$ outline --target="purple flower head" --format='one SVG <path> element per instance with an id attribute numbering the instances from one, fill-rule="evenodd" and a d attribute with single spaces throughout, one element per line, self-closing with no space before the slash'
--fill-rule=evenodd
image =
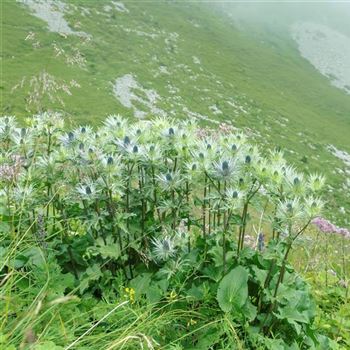
<path id="1" fill-rule="evenodd" d="M 257 247 L 259 251 L 263 251 L 264 249 L 265 244 L 264 243 L 264 235 L 261 231 L 258 236 L 258 243 Z"/>
<path id="2" fill-rule="evenodd" d="M 348 229 L 344 228 L 337 228 L 337 233 L 345 237 L 346 238 L 350 238 L 350 231 Z"/>
<path id="3" fill-rule="evenodd" d="M 21 157 L 17 155 L 13 155 L 9 160 L 10 162 L 5 164 L 1 164 L 0 167 L 0 182 L 1 180 L 8 181 L 15 181 L 17 178 L 21 170 L 22 163 L 22 159 Z"/>
<path id="4" fill-rule="evenodd" d="M 347 229 L 338 227 L 326 219 L 321 217 L 317 217 L 310 222 L 315 225 L 321 232 L 326 233 L 335 233 L 340 235 L 346 238 L 350 238 L 350 231 Z"/>
<path id="5" fill-rule="evenodd" d="M 336 231 L 336 226 L 329 221 L 324 218 L 320 217 L 318 217 L 314 219 L 313 218 L 312 222 L 321 232 L 328 233 L 332 233 Z"/>

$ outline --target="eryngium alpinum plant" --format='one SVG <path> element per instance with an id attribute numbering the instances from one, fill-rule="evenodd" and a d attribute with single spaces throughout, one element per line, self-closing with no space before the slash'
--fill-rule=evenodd
<path id="1" fill-rule="evenodd" d="M 27 120 L 27 127 L 21 128 L 13 117 L 2 117 L 0 123 L 1 166 L 0 171 L 3 249 L 11 251 L 25 238 L 30 237 L 44 255 L 54 254 L 63 271 L 73 273 L 78 293 L 93 295 L 97 298 L 124 298 L 120 287 L 130 285 L 137 290 L 132 302 L 144 299 L 160 303 L 171 290 L 173 295 L 184 297 L 194 308 L 203 305 L 219 306 L 234 321 L 247 346 L 268 346 L 264 338 L 288 339 L 290 348 L 321 348 L 320 337 L 313 335 L 312 323 L 315 311 L 306 285 L 286 262 L 294 241 L 304 232 L 311 220 L 320 214 L 323 204 L 318 195 L 324 184 L 324 177 L 317 175 L 303 175 L 287 164 L 280 151 L 270 151 L 263 157 L 257 146 L 250 144 L 243 133 L 225 129 L 219 133 L 201 128 L 193 122 L 161 119 L 131 123 L 119 116 L 109 116 L 97 130 L 83 126 L 67 132 L 62 119 L 57 114 L 41 114 Z M 15 263 L 7 259 L 2 260 L 0 270 L 4 274 L 13 269 L 25 269 L 31 256 L 22 252 L 22 258 Z"/>

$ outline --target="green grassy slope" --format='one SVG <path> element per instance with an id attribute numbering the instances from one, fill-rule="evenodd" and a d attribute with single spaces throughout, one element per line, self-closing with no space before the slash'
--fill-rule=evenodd
<path id="1" fill-rule="evenodd" d="M 229 16 L 225 16 L 220 9 L 207 4 L 165 2 L 123 2 L 130 12 L 120 12 L 113 8 L 110 12 L 103 10 L 108 1 L 72 1 L 65 18 L 72 28 L 79 23 L 79 30 L 91 34 L 91 40 L 87 43 L 76 35 L 63 36 L 49 31 L 45 22 L 32 15 L 27 7 L 13 1 L 2 2 L 2 62 L 3 70 L 1 86 L 2 98 L 0 107 L 3 114 L 11 114 L 23 117 L 35 108 L 26 103 L 30 77 L 44 70 L 67 84 L 73 79 L 80 84 L 80 88 L 71 87 L 71 97 L 62 91 L 58 93 L 64 101 L 64 106 L 56 101 L 52 102 L 47 98 L 41 103 L 42 107 L 65 111 L 75 123 L 90 122 L 96 123 L 110 113 L 119 113 L 133 118 L 133 110 L 122 105 L 113 94 L 113 81 L 127 74 L 132 74 L 143 89 L 154 89 L 159 95 L 155 105 L 169 115 L 181 118 L 193 118 L 194 113 L 199 113 L 207 119 L 203 123 L 212 124 L 216 121 L 225 121 L 239 127 L 252 129 L 258 142 L 285 148 L 288 158 L 305 171 L 321 171 L 329 177 L 331 208 L 345 207 L 348 215 L 350 211 L 349 187 L 344 185 L 349 175 L 343 162 L 335 157 L 326 147 L 331 144 L 350 154 L 350 96 L 334 87 L 305 60 L 299 55 L 296 45 L 291 38 L 284 36 L 276 40 L 267 34 L 263 37 L 238 30 Z M 86 59 L 86 67 L 81 68 L 76 65 L 67 65 L 63 54 L 56 57 L 53 43 L 65 50 L 65 54 L 73 55 L 77 47 Z M 23 87 L 10 91 L 24 76 L 28 78 Z M 135 101 L 133 105 L 151 115 L 150 109 Z M 25 40 L 29 32 L 35 33 L 35 40 Z M 135 93 L 145 100 L 145 93 L 139 88 Z M 39 48 L 33 48 L 33 41 L 40 41 Z M 82 8 L 89 10 L 90 15 L 82 15 Z M 223 113 L 214 114 L 212 105 Z"/>

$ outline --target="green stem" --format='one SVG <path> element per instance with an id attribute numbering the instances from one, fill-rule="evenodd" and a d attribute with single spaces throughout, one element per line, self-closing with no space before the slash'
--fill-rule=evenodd
<path id="1" fill-rule="evenodd" d="M 162 226 L 162 220 L 159 208 L 158 207 L 157 191 L 155 177 L 155 172 L 153 164 L 151 168 L 152 176 L 153 192 L 154 206 L 155 206 L 159 221 Z"/>
<path id="2" fill-rule="evenodd" d="M 206 200 L 207 182 L 207 176 L 205 175 L 204 185 L 203 194 L 202 211 L 202 231 L 204 240 L 206 240 Z"/>
<path id="3" fill-rule="evenodd" d="M 145 206 L 144 189 L 143 191 L 144 185 L 144 178 L 142 169 L 139 165 L 138 167 L 139 179 L 139 190 L 141 198 L 141 235 L 144 245 L 147 246 L 148 244 L 145 234 Z"/>
<path id="4" fill-rule="evenodd" d="M 223 274 L 227 273 L 226 272 L 226 261 L 227 263 L 226 254 L 226 236 L 228 232 L 230 221 L 231 217 L 233 213 L 232 210 L 228 210 L 227 216 L 226 220 L 224 224 L 223 237 Z"/>
<path id="5" fill-rule="evenodd" d="M 189 183 L 187 179 L 186 184 L 186 196 L 187 214 L 187 225 L 188 245 L 188 250 L 190 253 L 191 249 L 190 232 L 190 208 L 189 195 L 190 197 Z"/>
<path id="6" fill-rule="evenodd" d="M 237 248 L 237 256 L 238 256 L 241 249 L 242 246 L 243 248 L 243 243 L 242 243 L 244 238 L 243 237 L 243 228 L 245 225 L 246 212 L 248 207 L 248 203 L 246 202 L 245 202 L 242 213 L 241 218 L 241 224 L 239 228 L 239 234 Z"/>
<path id="7" fill-rule="evenodd" d="M 228 225 L 229 221 L 226 216 L 226 210 L 225 210 L 224 214 L 224 218 L 223 239 L 223 274 L 227 273 L 226 272 L 226 232 L 228 228 Z M 226 181 L 224 181 L 224 194 L 226 194 Z"/>
<path id="8" fill-rule="evenodd" d="M 326 287 L 328 287 L 328 236 L 326 233 L 326 246 L 325 251 L 326 249 L 325 265 L 325 273 L 326 283 Z"/>
<path id="9" fill-rule="evenodd" d="M 68 247 L 68 252 L 71 262 L 74 275 L 77 280 L 78 280 L 78 275 L 75 263 L 72 252 L 71 246 L 69 244 Z"/>
<path id="10" fill-rule="evenodd" d="M 244 245 L 244 241 L 246 228 L 247 220 L 248 208 L 249 202 L 247 202 L 244 209 L 245 209 L 243 221 L 242 230 L 241 245 L 240 250 L 242 250 Z"/>
<path id="11" fill-rule="evenodd" d="M 220 209 L 221 201 L 221 200 L 223 196 L 221 193 L 220 188 L 220 181 L 218 181 L 218 191 L 221 196 L 221 197 L 219 201 L 218 211 L 217 216 L 217 223 L 218 227 L 220 227 L 221 217 Z"/>
<path id="12" fill-rule="evenodd" d="M 346 274 L 345 257 L 345 238 L 343 235 L 342 240 L 342 257 L 343 277 L 344 281 L 346 278 Z"/>
<path id="13" fill-rule="evenodd" d="M 275 308 L 277 304 L 277 300 L 276 299 L 278 291 L 280 285 L 283 281 L 287 259 L 292 246 L 294 242 L 299 236 L 308 226 L 310 222 L 310 219 L 305 226 L 296 233 L 294 237 L 293 238 L 291 230 L 292 232 L 291 222 L 289 225 L 289 240 L 285 254 L 282 260 L 282 262 L 278 278 L 273 295 L 275 300 L 274 301 L 270 306 L 269 310 L 266 315 L 264 320 L 261 325 L 261 329 L 263 328 L 269 315 L 272 313 Z"/>
<path id="14" fill-rule="evenodd" d="M 211 204 L 210 199 L 211 187 L 212 186 L 208 185 L 208 198 L 209 196 L 208 203 L 208 233 L 210 237 L 211 233 L 211 226 L 212 222 L 210 221 L 212 221 L 211 214 Z"/>
<path id="15" fill-rule="evenodd" d="M 176 216 L 175 199 L 175 191 L 173 188 L 171 192 L 172 204 L 172 216 L 173 220 L 172 225 L 173 230 L 175 230 L 176 226 Z"/>
<path id="16" fill-rule="evenodd" d="M 126 220 L 127 234 L 128 254 L 128 262 L 131 280 L 133 277 L 132 263 L 131 259 L 130 242 L 129 222 L 129 219 L 127 216 Z M 133 164 L 130 168 L 128 164 L 128 175 L 126 191 L 126 211 L 127 215 L 129 214 L 129 210 L 130 202 L 129 204 L 130 198 L 130 180 L 133 167 Z"/>

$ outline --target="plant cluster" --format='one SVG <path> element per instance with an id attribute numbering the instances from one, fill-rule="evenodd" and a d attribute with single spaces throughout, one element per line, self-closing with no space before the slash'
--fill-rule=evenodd
<path id="1" fill-rule="evenodd" d="M 27 120 L 27 127 L 20 128 L 13 117 L 2 117 L 0 123 L 1 164 L 0 168 L 1 248 L 1 287 L 10 294 L 19 293 L 34 281 L 33 272 L 53 268 L 63 281 L 57 290 L 42 298 L 49 303 L 78 295 L 84 300 L 127 301 L 131 309 L 151 305 L 154 314 L 161 316 L 165 310 L 174 314 L 170 328 L 172 332 L 153 332 L 151 338 L 135 335 L 145 348 L 188 349 L 328 349 L 333 346 L 330 340 L 318 333 L 314 325 L 315 306 L 307 285 L 287 262 L 294 243 L 314 218 L 320 215 L 324 202 L 318 197 L 326 180 L 316 173 L 306 176 L 287 164 L 280 151 L 275 150 L 263 155 L 255 145 L 250 144 L 243 133 L 227 128 L 218 133 L 200 127 L 194 123 L 160 119 L 131 123 L 119 116 L 109 116 L 98 130 L 83 126 L 67 132 L 59 115 L 44 113 Z M 15 303 L 5 299 L 0 302 L 9 311 L 3 322 L 9 338 L 14 337 L 25 345 L 31 342 L 13 334 L 19 318 Z M 29 329 L 37 334 L 43 325 L 39 322 Z M 109 328 L 108 320 L 104 320 L 104 326 Z M 180 310 L 193 310 L 185 314 Z M 31 245 L 23 247 L 25 241 Z"/>

